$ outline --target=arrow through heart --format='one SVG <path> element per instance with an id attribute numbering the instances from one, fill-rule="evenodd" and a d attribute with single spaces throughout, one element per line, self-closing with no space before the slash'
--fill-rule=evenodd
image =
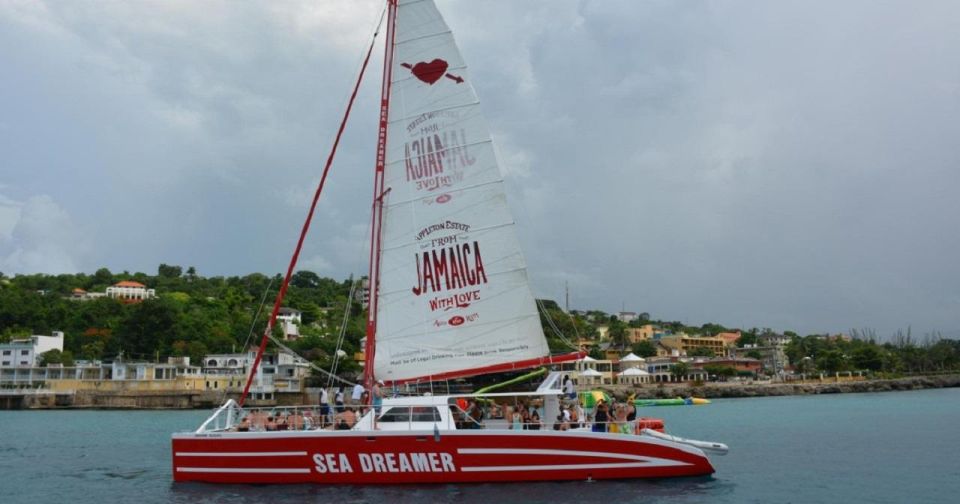
<path id="1" fill-rule="evenodd" d="M 464 78 L 445 72 L 448 68 L 448 63 L 441 59 L 435 59 L 430 62 L 420 62 L 414 65 L 407 63 L 401 63 L 401 66 L 410 70 L 412 74 L 420 80 L 430 85 L 432 85 L 444 77 L 448 78 L 459 84 L 464 82 Z"/>

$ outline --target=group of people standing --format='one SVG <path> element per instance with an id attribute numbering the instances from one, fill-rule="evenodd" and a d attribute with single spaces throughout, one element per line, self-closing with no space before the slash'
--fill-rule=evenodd
<path id="1" fill-rule="evenodd" d="M 347 429 L 352 428 L 358 418 L 371 406 L 379 413 L 382 403 L 384 381 L 377 381 L 369 391 L 359 383 L 354 385 L 348 401 L 344 401 L 346 397 L 344 387 L 340 386 L 333 389 L 333 402 L 330 401 L 331 391 L 326 388 L 320 388 L 319 400 L 321 421 L 325 424 L 333 424 L 335 429 Z"/>

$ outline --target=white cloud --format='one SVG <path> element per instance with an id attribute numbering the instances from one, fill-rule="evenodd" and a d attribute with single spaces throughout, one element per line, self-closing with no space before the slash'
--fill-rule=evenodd
<path id="1" fill-rule="evenodd" d="M 960 245 L 956 223 L 960 124 L 960 31 L 953 29 L 957 3 L 930 1 L 911 7 L 856 0 L 819 9 L 775 2 L 767 4 L 585 1 L 437 2 L 457 38 L 495 138 L 534 285 L 554 298 L 569 279 L 577 307 L 632 308 L 660 316 L 756 325 L 796 324 L 794 330 L 839 330 L 872 318 L 880 328 L 925 321 L 949 331 L 959 273 L 954 257 Z M 7 199 L 0 198 L 0 260 L 3 268 L 48 272 L 80 267 L 154 271 L 159 261 L 192 264 L 211 275 L 281 270 L 303 218 L 369 35 L 384 2 L 250 1 L 39 2 L 0 1 L 0 111 L 0 182 Z M 303 265 L 336 277 L 365 272 L 379 67 L 374 61 L 362 89 L 314 222 Z M 76 227 L 100 232 L 86 250 Z"/>
<path id="2" fill-rule="evenodd" d="M 0 203 L 0 221 L 8 209 L 17 207 L 18 214 L 10 232 L 6 247 L 0 248 L 0 271 L 7 273 L 72 273 L 80 271 L 81 260 L 89 252 L 90 238 L 76 226 L 69 214 L 47 195 L 32 196 L 21 204 L 10 204 L 10 200 L 5 198 Z"/>

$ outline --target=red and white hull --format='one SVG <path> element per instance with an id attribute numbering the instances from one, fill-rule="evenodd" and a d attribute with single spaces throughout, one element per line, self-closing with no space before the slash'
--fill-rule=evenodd
<path id="1" fill-rule="evenodd" d="M 652 437 L 580 431 L 509 431 L 464 430 L 434 432 L 430 431 L 374 432 L 352 431 L 293 431 L 247 433 L 221 432 L 177 434 L 172 437 L 174 481 L 198 481 L 220 483 L 286 483 L 375 484 L 534 481 L 646 478 L 710 475 L 715 471 L 701 449 Z"/>

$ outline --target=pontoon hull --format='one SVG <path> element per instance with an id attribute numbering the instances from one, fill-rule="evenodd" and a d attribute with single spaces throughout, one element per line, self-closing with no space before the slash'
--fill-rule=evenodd
<path id="1" fill-rule="evenodd" d="M 586 432 L 461 430 L 436 433 L 431 431 L 377 432 L 327 431 L 179 434 L 173 436 L 173 473 L 175 481 L 196 481 L 220 483 L 261 483 L 385 484 L 531 481 L 648 478 L 708 475 L 715 471 L 700 449 L 643 436 Z"/>

